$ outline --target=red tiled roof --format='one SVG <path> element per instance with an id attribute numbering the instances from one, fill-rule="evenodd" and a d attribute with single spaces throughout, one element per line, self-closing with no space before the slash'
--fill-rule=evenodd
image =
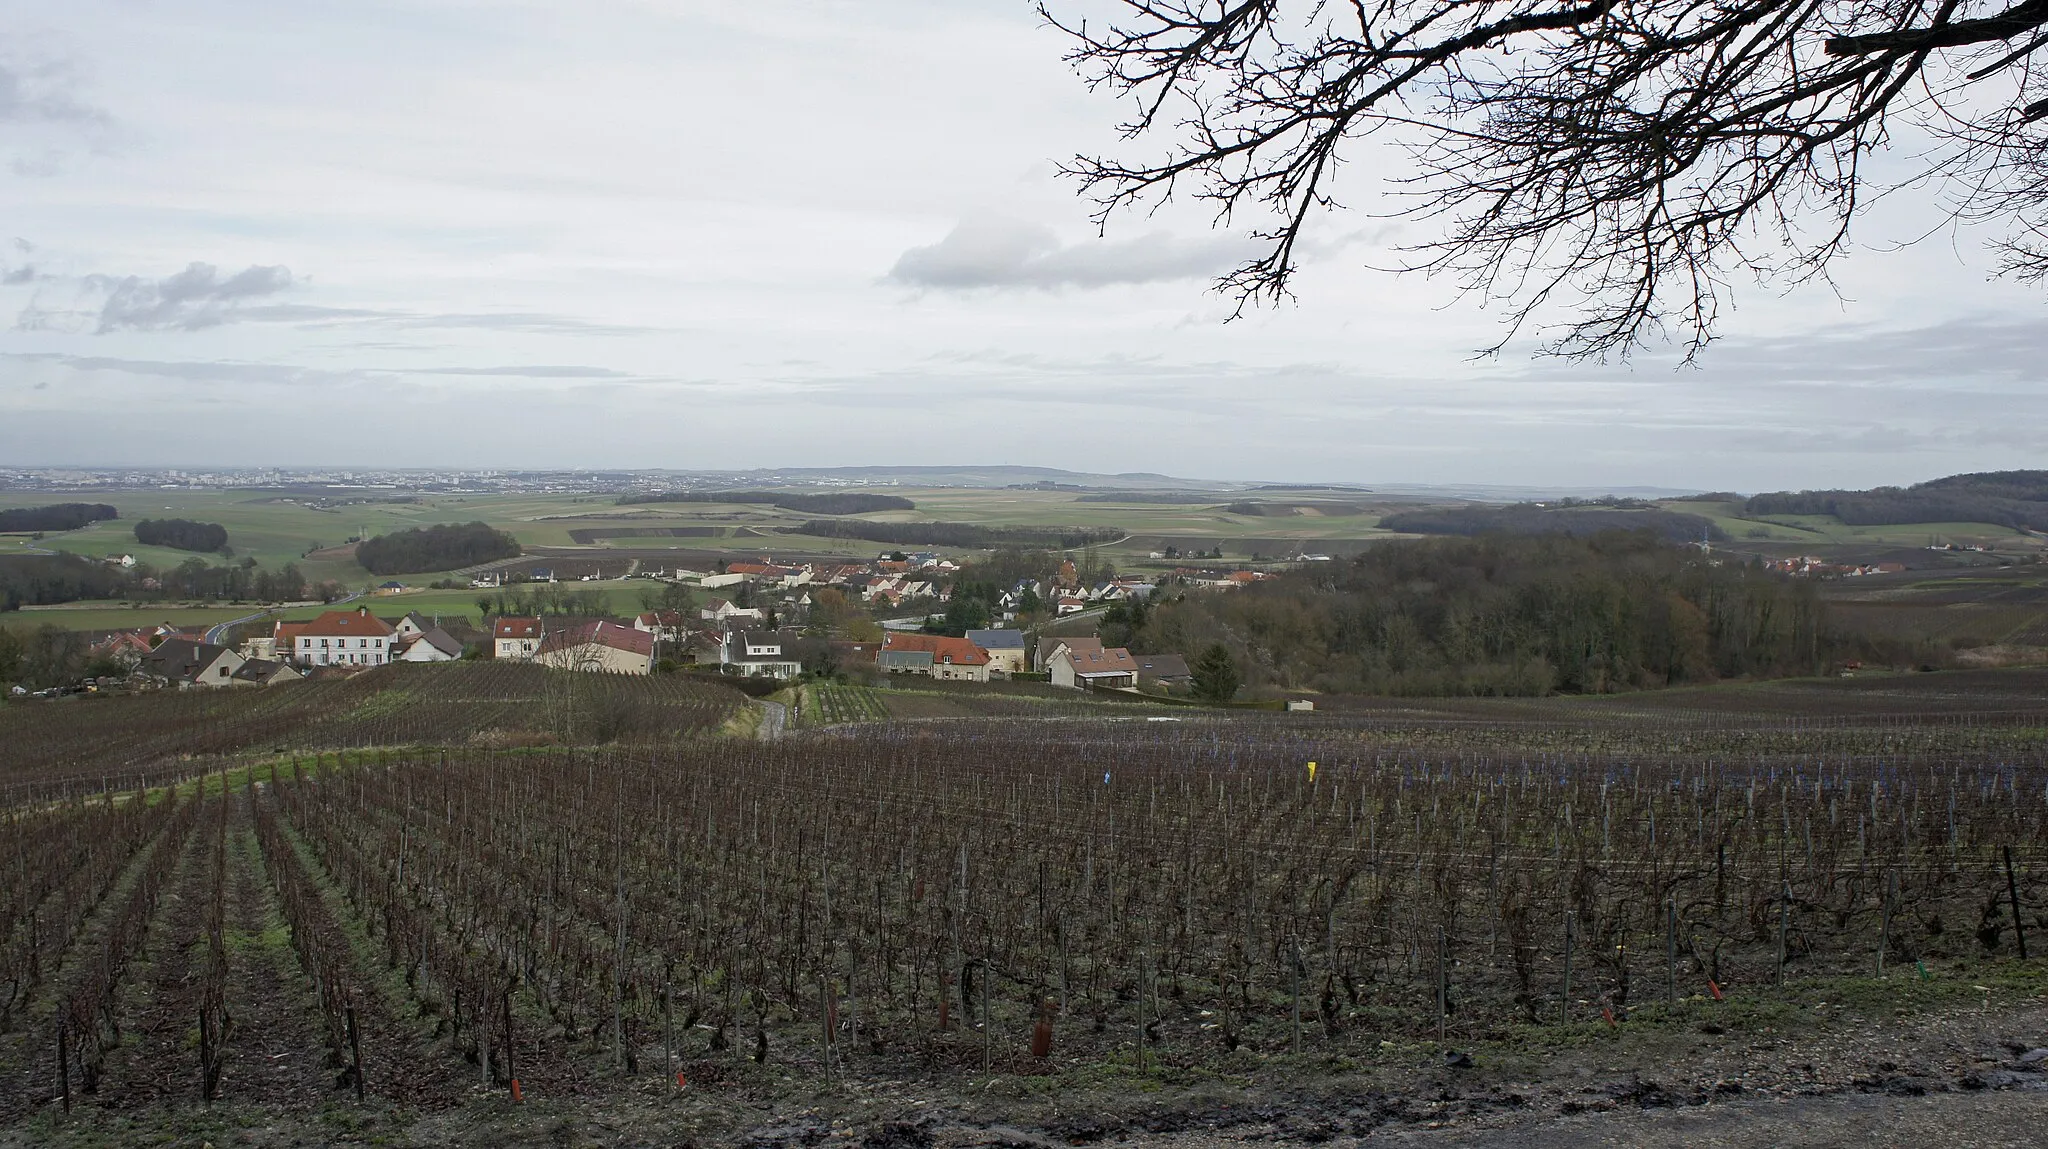
<path id="1" fill-rule="evenodd" d="M 964 638 L 897 632 L 890 632 L 884 636 L 884 650 L 895 651 L 927 652 L 932 654 L 934 664 L 984 665 L 990 660 L 987 652 Z"/>
<path id="2" fill-rule="evenodd" d="M 1140 668 L 1126 648 L 1102 648 L 1099 639 L 1090 639 L 1082 646 L 1071 640 L 1066 645 L 1076 674 L 1128 673 L 1137 674 Z"/>
<path id="3" fill-rule="evenodd" d="M 313 637 L 356 637 L 360 636 L 387 637 L 394 633 L 393 628 L 383 620 L 365 612 L 353 611 L 327 611 L 311 622 L 302 625 L 296 636 Z"/>
<path id="4" fill-rule="evenodd" d="M 493 627 L 494 638 L 511 639 L 539 637 L 541 633 L 540 621 L 536 618 L 500 617 Z"/>

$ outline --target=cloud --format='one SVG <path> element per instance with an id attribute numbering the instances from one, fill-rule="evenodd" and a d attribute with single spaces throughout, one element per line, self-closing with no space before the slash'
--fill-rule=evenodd
<path id="1" fill-rule="evenodd" d="M 227 323 L 246 301 L 282 292 L 293 284 L 291 272 L 283 266 L 253 266 L 223 279 L 214 265 L 194 261 L 182 271 L 162 279 L 87 277 L 86 286 L 109 292 L 99 314 L 97 330 L 101 333 L 123 330 L 200 329 Z"/>
<path id="2" fill-rule="evenodd" d="M 407 330 L 444 329 L 470 329 L 550 334 L 617 333 L 644 333 L 654 329 L 639 326 L 597 323 L 557 315 L 537 313 L 418 313 L 405 311 L 298 304 L 267 304 L 237 309 L 237 321 L 288 323 L 335 326 L 355 325 Z"/>
<path id="3" fill-rule="evenodd" d="M 937 244 L 905 250 L 885 278 L 889 281 L 914 287 L 953 290 L 1015 287 L 1049 289 L 1063 287 L 1086 288 L 1217 276 L 1244 257 L 1248 248 L 1242 240 L 1226 238 L 1185 240 L 1160 231 L 1125 240 L 1063 245 L 1049 227 L 1012 219 L 988 217 L 964 220 Z"/>
<path id="4" fill-rule="evenodd" d="M 38 276 L 37 270 L 33 264 L 27 264 L 17 268 L 11 269 L 0 275 L 0 284 L 12 286 L 25 284 L 33 282 Z"/>
<path id="5" fill-rule="evenodd" d="M 0 123 L 29 124 L 73 124 L 97 127 L 105 126 L 112 121 L 106 112 L 83 101 L 67 89 L 77 83 L 70 68 L 60 62 L 46 61 L 29 63 L 0 61 Z"/>
<path id="6" fill-rule="evenodd" d="M 54 365 L 80 372 L 111 372 L 200 383 L 287 385 L 329 385 L 387 380 L 417 375 L 498 378 L 622 380 L 646 378 L 610 368 L 579 365 L 501 365 L 470 367 L 365 366 L 339 370 L 296 365 L 228 361 L 172 361 L 72 355 L 44 352 L 0 353 L 0 361 Z"/>

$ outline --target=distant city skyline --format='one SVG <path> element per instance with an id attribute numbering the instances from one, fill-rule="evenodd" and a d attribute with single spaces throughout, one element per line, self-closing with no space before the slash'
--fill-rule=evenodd
<path id="1" fill-rule="evenodd" d="M 702 469 L 965 461 L 1299 482 L 1753 490 L 1904 485 L 1951 473 L 2048 465 L 2048 293 L 1988 277 L 1990 259 L 1931 193 L 1890 196 L 1861 225 L 1836 281 L 1777 293 L 1738 283 L 1718 341 L 1690 368 L 1665 348 L 1610 366 L 1533 358 L 1527 343 L 1478 361 L 1498 319 L 1431 280 L 1379 272 L 1418 231 L 1377 217 L 1392 156 L 1357 151 L 1337 210 L 1314 222 L 1296 301 L 1239 317 L 1207 284 L 1245 250 L 1247 219 L 1222 229 L 1196 204 L 1113 220 L 1100 238 L 1055 163 L 1076 152 L 1112 148 L 1124 108 L 1086 89 L 1060 60 L 1066 44 L 1020 0 L 491 7 L 380 1 L 337 7 L 0 0 L 0 399 L 0 464 Z"/>

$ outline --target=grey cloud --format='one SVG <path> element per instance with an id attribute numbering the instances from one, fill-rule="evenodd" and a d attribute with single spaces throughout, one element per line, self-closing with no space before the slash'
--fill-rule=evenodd
<path id="1" fill-rule="evenodd" d="M 1125 240 L 1063 245 L 1049 227 L 1011 219 L 983 218 L 964 220 L 937 244 L 905 250 L 885 278 L 889 281 L 915 287 L 940 289 L 1092 287 L 1216 276 L 1241 259 L 1246 251 L 1243 241 L 1219 237 L 1187 241 L 1160 231 Z"/>
<path id="2" fill-rule="evenodd" d="M 474 367 L 363 367 L 339 371 L 286 364 L 268 364 L 231 361 L 162 361 L 100 356 L 77 356 L 54 353 L 0 353 L 0 360 L 52 364 L 82 372 L 105 371 L 194 382 L 294 385 L 352 383 L 420 375 L 552 379 L 635 379 L 639 377 L 609 368 L 574 365 L 509 365 Z"/>
<path id="3" fill-rule="evenodd" d="M 171 328 L 193 331 L 227 322 L 245 301 L 284 291 L 292 285 L 292 274 L 284 266 L 252 266 L 223 280 L 212 264 L 194 262 L 181 272 L 162 279 L 87 277 L 86 286 L 109 291 L 100 313 L 98 331 L 102 333 L 125 329 L 152 330 Z"/>
<path id="4" fill-rule="evenodd" d="M 83 101 L 66 89 L 75 84 L 71 69 L 60 63 L 44 61 L 36 63 L 0 62 L 0 123 L 52 123 L 102 126 L 111 121 L 106 112 Z"/>
<path id="5" fill-rule="evenodd" d="M 0 278 L 0 284 L 13 286 L 31 283 L 37 279 L 38 275 L 35 265 L 29 264 L 5 272 Z"/>

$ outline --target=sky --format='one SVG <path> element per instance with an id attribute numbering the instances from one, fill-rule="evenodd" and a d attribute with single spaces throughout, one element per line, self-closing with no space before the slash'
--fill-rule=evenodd
<path id="1" fill-rule="evenodd" d="M 1485 360 L 1501 317 L 1460 297 L 1451 283 L 1376 271 L 1412 233 L 1359 207 L 1314 219 L 1294 301 L 1231 317 L 1212 280 L 1251 248 L 1192 204 L 1111 219 L 1102 235 L 1057 163 L 1079 152 L 1115 152 L 1124 105 L 1082 83 L 1027 0 L 591 0 L 587 3 L 0 0 L 0 462 L 20 465 L 706 468 L 985 463 L 1229 479 L 1758 490 L 1907 483 L 1959 471 L 2048 466 L 2048 290 L 1994 279 L 1979 234 L 1946 231 L 1938 188 L 1894 196 L 1862 223 L 1831 287 L 1738 287 L 1718 341 L 1691 367 L 1660 347 L 1613 366 L 1548 360 L 1520 342 Z M 1349 178 L 1389 176 L 1366 154 Z"/>

